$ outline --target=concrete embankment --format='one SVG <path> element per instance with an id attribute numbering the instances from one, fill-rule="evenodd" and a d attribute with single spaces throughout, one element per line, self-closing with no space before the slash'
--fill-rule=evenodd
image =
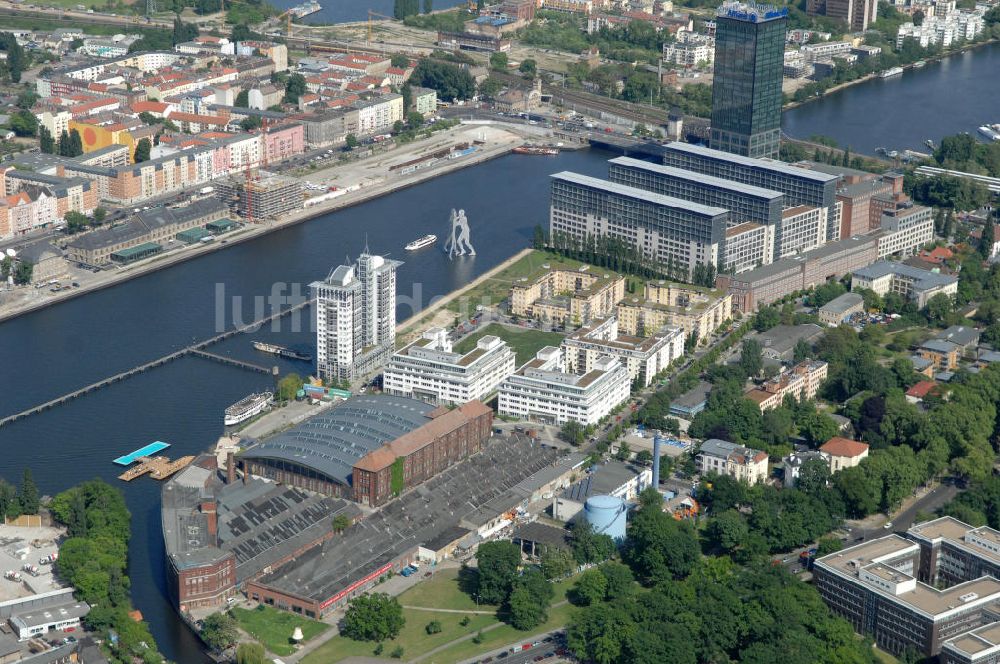
<path id="1" fill-rule="evenodd" d="M 80 287 L 60 293 L 50 294 L 47 290 L 26 291 L 31 298 L 0 306 L 0 322 L 133 279 L 276 231 L 407 188 L 461 169 L 480 164 L 505 155 L 524 142 L 523 138 L 511 132 L 504 131 L 502 139 L 478 147 L 477 151 L 464 157 L 446 160 L 433 166 L 404 175 L 396 175 L 387 171 L 377 180 L 369 180 L 360 188 L 328 201 L 287 214 L 280 219 L 252 225 L 224 237 L 225 243 L 215 242 L 193 247 L 186 247 L 135 265 L 80 278 Z M 372 162 L 386 163 L 388 155 L 379 155 L 355 164 L 328 169 L 330 173 L 358 170 L 367 162 L 370 171 Z M 447 138 L 449 143 L 458 143 L 467 140 L 469 130 L 460 128 L 445 135 L 436 135 L 431 141 Z M 396 155 L 408 155 L 410 150 L 399 149 L 388 154 L 391 161 Z M 302 179 L 312 179 L 322 176 L 323 172 L 317 171 Z M 420 143 L 412 145 L 412 151 L 426 152 Z"/>

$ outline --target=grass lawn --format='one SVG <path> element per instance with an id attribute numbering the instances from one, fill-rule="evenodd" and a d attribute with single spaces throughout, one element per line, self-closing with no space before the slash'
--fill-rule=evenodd
<path id="1" fill-rule="evenodd" d="M 514 329 L 495 323 L 491 323 L 481 330 L 465 338 L 454 347 L 455 352 L 464 353 L 471 351 L 482 336 L 489 335 L 495 335 L 507 342 L 516 353 L 516 365 L 519 366 L 533 357 L 542 347 L 551 346 L 559 347 L 565 335 L 554 332 L 546 332 L 529 328 L 520 328 Z"/>
<path id="2" fill-rule="evenodd" d="M 290 644 L 290 639 L 295 627 L 301 627 L 303 635 L 303 642 L 306 642 L 330 628 L 327 624 L 261 605 L 258 609 L 250 610 L 234 607 L 231 612 L 243 630 L 264 644 L 269 651 L 280 656 L 290 655 L 295 652 L 294 646 Z"/>
<path id="3" fill-rule="evenodd" d="M 468 614 L 471 622 L 464 627 L 459 623 L 466 615 L 458 613 L 425 611 L 404 608 L 405 625 L 397 639 L 384 643 L 381 657 L 391 661 L 390 655 L 397 646 L 403 647 L 403 659 L 411 659 L 461 637 L 500 623 L 494 615 Z M 429 660 L 439 664 L 461 660 L 532 635 L 552 630 L 565 624 L 573 607 L 567 604 L 550 610 L 548 622 L 526 634 L 506 625 L 484 632 L 484 643 L 476 644 L 469 640 L 454 645 Z M 399 596 L 400 603 L 406 606 L 423 606 L 443 609 L 476 610 L 476 603 L 458 589 L 458 570 L 445 570 L 429 580 L 416 585 Z M 370 642 L 360 642 L 336 635 L 303 659 L 301 664 L 331 664 L 352 656 L 373 657 L 377 644 Z M 554 584 L 554 603 L 562 601 L 575 579 L 567 579 Z M 442 632 L 431 635 L 426 634 L 425 625 L 434 620 L 441 622 Z M 480 605 L 477 610 L 493 610 L 497 607 Z"/>
<path id="4" fill-rule="evenodd" d="M 496 611 L 497 606 L 478 604 L 467 594 L 460 589 L 458 578 L 459 570 L 453 568 L 436 572 L 433 577 L 415 585 L 401 594 L 398 598 L 402 605 L 440 609 L 465 610 Z"/>
<path id="5" fill-rule="evenodd" d="M 890 654 L 877 648 L 873 648 L 873 652 L 876 658 L 877 659 L 884 664 L 899 664 L 899 660 Z"/>
<path id="6" fill-rule="evenodd" d="M 511 286 L 514 282 L 523 277 L 531 280 L 546 271 L 542 266 L 546 264 L 552 269 L 560 268 L 572 270 L 576 270 L 585 263 L 542 251 L 533 251 L 516 262 L 475 287 L 465 292 L 462 297 L 449 303 L 446 308 L 459 314 L 466 313 L 471 314 L 477 305 L 496 305 L 508 297 Z"/>
<path id="7" fill-rule="evenodd" d="M 519 641 L 530 642 L 533 636 L 554 630 L 564 626 L 568 623 L 571 615 L 577 608 L 569 604 L 549 609 L 549 618 L 544 624 L 533 630 L 522 632 L 508 625 L 504 625 L 484 633 L 482 643 L 477 644 L 470 640 L 458 643 L 436 654 L 433 658 L 433 664 L 442 664 L 461 661 L 489 651 L 508 644 L 512 644 Z M 561 601 L 561 597 L 557 593 L 555 601 Z"/>

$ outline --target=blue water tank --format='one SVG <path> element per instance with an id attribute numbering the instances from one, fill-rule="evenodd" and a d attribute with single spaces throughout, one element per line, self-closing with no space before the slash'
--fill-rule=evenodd
<path id="1" fill-rule="evenodd" d="M 597 495 L 587 499 L 584 508 L 585 519 L 591 526 L 594 532 L 600 534 L 607 534 L 617 541 L 624 540 L 626 532 L 626 524 L 627 506 L 623 499 L 607 495 Z"/>

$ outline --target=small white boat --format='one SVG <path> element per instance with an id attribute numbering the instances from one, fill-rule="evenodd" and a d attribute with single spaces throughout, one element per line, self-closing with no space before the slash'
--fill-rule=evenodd
<path id="1" fill-rule="evenodd" d="M 883 71 L 878 76 L 883 79 L 890 78 L 896 76 L 901 75 L 904 71 L 902 67 L 897 66 Z"/>
<path id="2" fill-rule="evenodd" d="M 434 244 L 437 240 L 437 236 L 433 234 L 428 234 L 405 245 L 405 250 L 410 251 L 415 251 Z"/>

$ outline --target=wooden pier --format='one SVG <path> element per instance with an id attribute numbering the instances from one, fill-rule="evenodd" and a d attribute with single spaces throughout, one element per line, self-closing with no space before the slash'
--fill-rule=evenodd
<path id="1" fill-rule="evenodd" d="M 103 379 L 15 414 L 0 418 L 0 427 L 29 416 L 40 413 L 74 399 L 186 356 L 193 355 L 262 373 L 271 374 L 272 370 L 258 365 L 213 353 L 205 352 L 206 348 L 238 334 L 258 329 L 265 324 L 301 309 L 311 304 L 312 299 L 282 311 L 225 332 L 187 347 Z"/>
<path id="2" fill-rule="evenodd" d="M 184 456 L 172 461 L 167 457 L 161 455 L 156 457 L 142 457 L 137 460 L 136 464 L 120 475 L 118 479 L 128 482 L 149 473 L 155 480 L 164 480 L 187 466 L 194 460 L 195 456 Z"/>

